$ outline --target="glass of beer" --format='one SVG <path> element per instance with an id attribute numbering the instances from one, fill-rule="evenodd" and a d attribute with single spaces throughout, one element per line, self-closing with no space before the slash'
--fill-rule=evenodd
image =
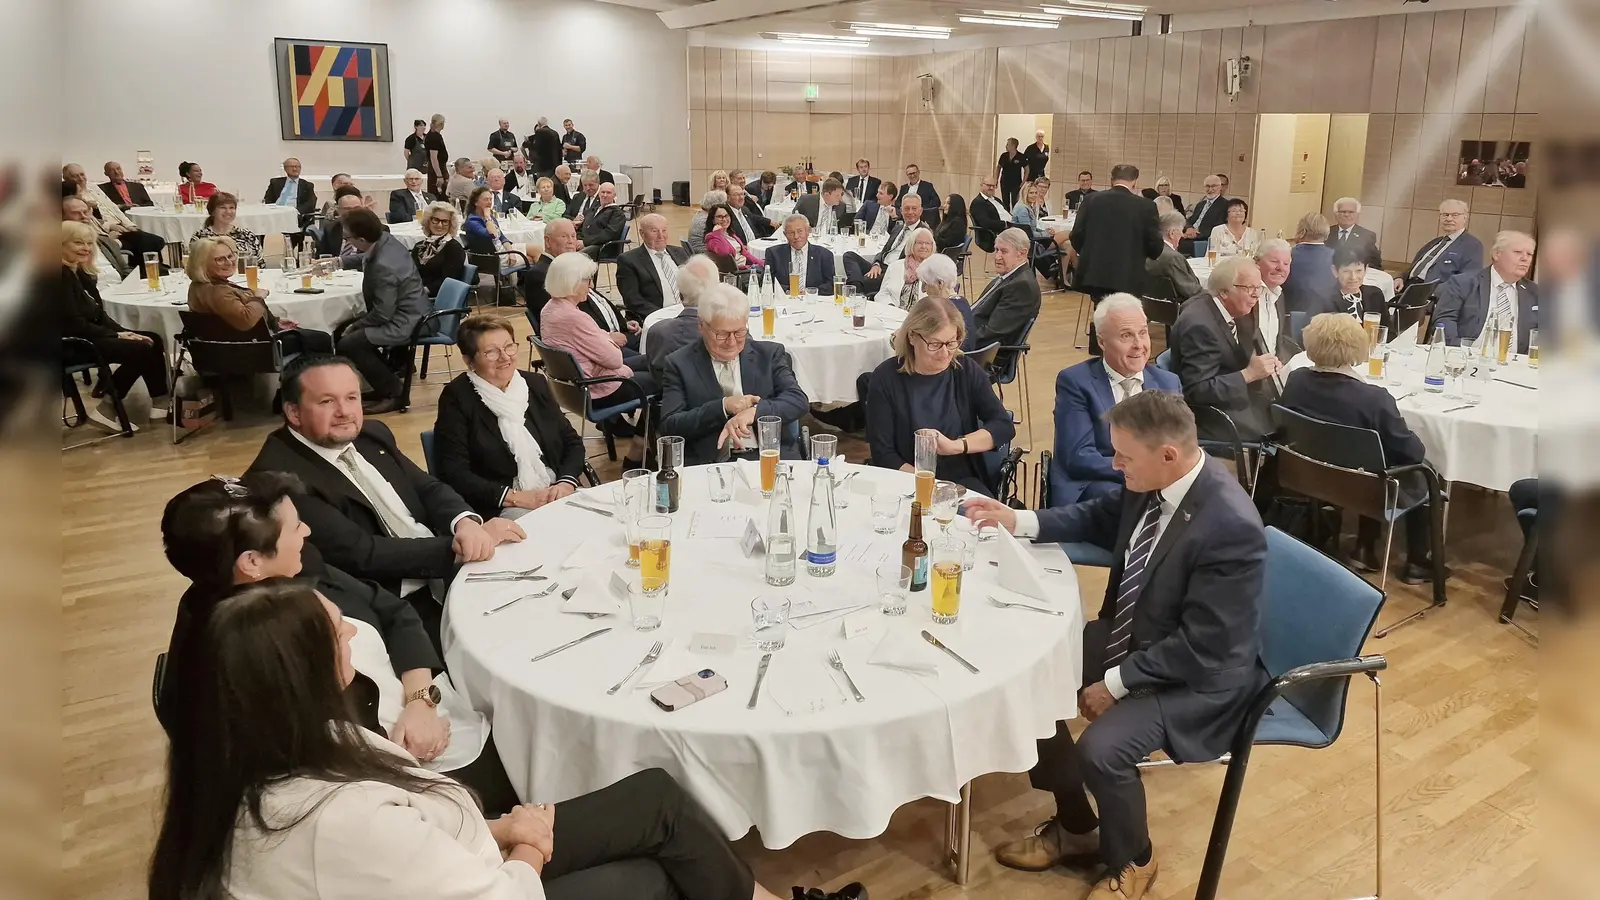
<path id="1" fill-rule="evenodd" d="M 955 538 L 945 537 L 932 541 L 930 549 L 930 584 L 933 621 L 937 624 L 954 624 L 958 619 L 965 547 L 965 542 Z"/>
<path id="2" fill-rule="evenodd" d="M 1217 251 L 1214 249 L 1208 248 L 1206 254 L 1207 263 L 1209 267 L 1214 267 L 1217 261 Z"/>
<path id="3" fill-rule="evenodd" d="M 638 524 L 640 539 L 640 561 L 641 587 L 645 595 L 652 598 L 663 596 L 668 588 L 670 580 L 671 542 L 671 518 L 664 515 L 652 515 L 641 518 Z"/>
<path id="4" fill-rule="evenodd" d="M 1379 325 L 1376 330 L 1376 339 L 1369 343 L 1368 375 L 1371 380 L 1377 381 L 1383 378 L 1387 347 L 1387 328 Z"/>
<path id="5" fill-rule="evenodd" d="M 775 334 L 776 306 L 773 298 L 769 294 L 762 306 L 762 321 L 763 337 L 769 339 L 773 338 Z"/>
<path id="6" fill-rule="evenodd" d="M 301 290 L 309 291 L 313 289 L 314 267 L 308 266 L 300 270 L 301 286 Z"/>
<path id="7" fill-rule="evenodd" d="M 415 220 L 420 226 L 422 223 L 427 213 L 426 208 L 419 208 L 415 213 Z"/>
<path id="8" fill-rule="evenodd" d="M 935 474 L 937 463 L 937 442 L 938 432 L 934 429 L 919 429 L 914 436 L 914 463 L 916 482 L 916 499 L 925 513 L 931 513 L 934 496 Z"/>
<path id="9" fill-rule="evenodd" d="M 1496 360 L 1502 365 L 1507 364 L 1512 340 L 1514 335 L 1507 322 L 1501 321 L 1497 339 Z"/>
<path id="10" fill-rule="evenodd" d="M 626 567 L 631 568 L 640 568 L 640 536 L 637 523 L 653 513 L 655 496 L 654 473 L 646 468 L 629 469 L 623 474 L 618 490 L 619 517 L 623 523 L 629 546 L 629 553 Z"/>
<path id="11" fill-rule="evenodd" d="M 143 256 L 144 267 L 147 278 L 147 286 L 150 291 L 157 291 L 161 290 L 160 275 L 160 257 L 158 252 L 145 252 Z"/>
<path id="12" fill-rule="evenodd" d="M 336 257 L 330 254 L 323 254 L 316 259 L 318 274 L 326 281 L 331 281 L 334 273 L 339 270 L 340 265 Z"/>
<path id="13" fill-rule="evenodd" d="M 775 486 L 775 481 L 781 448 L 781 418 L 777 416 L 763 416 L 756 419 L 760 464 L 760 488 L 763 497 L 770 498 Z"/>
<path id="14" fill-rule="evenodd" d="M 791 272 L 789 276 L 788 293 L 791 298 L 799 297 L 801 293 L 801 273 Z"/>
<path id="15" fill-rule="evenodd" d="M 239 261 L 245 275 L 248 290 L 252 292 L 257 291 L 259 284 L 259 260 L 256 256 L 246 255 Z"/>
<path id="16" fill-rule="evenodd" d="M 1369 347 L 1373 344 L 1381 340 L 1378 336 L 1379 323 L 1381 322 L 1381 315 L 1377 313 L 1365 313 L 1363 317 L 1363 326 L 1367 333 Z"/>
<path id="17" fill-rule="evenodd" d="M 1529 333 L 1528 349 L 1527 354 L 1527 361 L 1530 367 L 1537 368 L 1539 364 L 1538 329 L 1531 329 Z"/>

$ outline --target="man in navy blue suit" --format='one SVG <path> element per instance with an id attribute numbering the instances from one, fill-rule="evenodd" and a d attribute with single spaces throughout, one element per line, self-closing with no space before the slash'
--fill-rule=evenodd
<path id="1" fill-rule="evenodd" d="M 1148 321 L 1139 298 L 1127 293 L 1114 293 L 1102 300 L 1093 313 L 1103 355 L 1063 369 L 1057 377 L 1055 415 L 1055 456 L 1050 471 L 1051 505 L 1062 505 L 1106 496 L 1123 487 L 1123 476 L 1112 464 L 1113 449 L 1104 414 L 1119 402 L 1148 389 L 1181 394 L 1182 386 L 1177 376 L 1151 364 Z"/>
<path id="2" fill-rule="evenodd" d="M 1424 282 L 1440 283 L 1462 273 L 1477 271 L 1484 266 L 1484 253 L 1481 241 L 1467 231 L 1470 210 L 1466 202 L 1447 198 L 1439 207 L 1439 221 L 1442 234 L 1424 244 L 1415 254 L 1412 265 L 1406 274 L 1395 279 L 1397 294 L 1410 284 Z"/>
<path id="3" fill-rule="evenodd" d="M 1538 328 L 1539 303 L 1538 286 L 1526 280 L 1535 250 L 1535 241 L 1530 235 L 1515 231 L 1502 231 L 1496 236 L 1491 255 L 1491 264 L 1484 269 L 1455 276 L 1440 287 L 1437 298 L 1434 325 L 1443 329 L 1447 343 L 1474 344 L 1479 338 L 1490 318 L 1500 320 L 1516 337 L 1515 353 L 1527 353 L 1530 331 Z"/>
<path id="4" fill-rule="evenodd" d="M 785 221 L 783 230 L 787 243 L 769 248 L 765 254 L 765 266 L 780 286 L 787 286 L 791 272 L 802 271 L 802 288 L 815 288 L 831 297 L 834 277 L 834 259 L 831 249 L 809 245 L 810 226 L 805 216 L 792 213 Z"/>

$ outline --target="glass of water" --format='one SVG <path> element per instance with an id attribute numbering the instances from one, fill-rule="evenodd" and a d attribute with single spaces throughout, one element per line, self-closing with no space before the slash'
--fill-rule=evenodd
<path id="1" fill-rule="evenodd" d="M 1451 398 L 1460 399 L 1463 395 L 1462 377 L 1465 372 L 1469 348 L 1461 346 L 1446 347 L 1444 365 L 1446 374 L 1455 387 L 1453 393 L 1447 388 L 1446 396 Z"/>
<path id="2" fill-rule="evenodd" d="M 710 500 L 714 503 L 722 503 L 729 502 L 733 495 L 733 480 L 734 474 L 733 467 L 728 464 L 715 464 L 708 467 L 707 472 Z"/>
<path id="3" fill-rule="evenodd" d="M 628 595 L 630 622 L 633 629 L 642 632 L 654 631 L 661 626 L 665 599 L 665 591 L 646 592 L 638 582 L 629 585 Z"/>
<path id="4" fill-rule="evenodd" d="M 876 570 L 877 594 L 880 611 L 886 616 L 899 616 L 905 614 L 912 572 L 910 568 L 892 561 L 879 566 Z"/>
<path id="5" fill-rule="evenodd" d="M 753 636 L 758 649 L 766 653 L 783 649 L 790 615 L 791 602 L 787 599 L 758 597 L 752 601 L 751 608 L 754 628 Z"/>
<path id="6" fill-rule="evenodd" d="M 873 495 L 871 499 L 871 515 L 874 533 L 887 534 L 892 533 L 897 529 L 902 497 L 898 494 L 882 492 Z"/>

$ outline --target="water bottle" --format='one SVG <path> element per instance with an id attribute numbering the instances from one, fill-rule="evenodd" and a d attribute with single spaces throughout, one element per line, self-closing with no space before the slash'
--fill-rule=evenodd
<path id="1" fill-rule="evenodd" d="M 834 500 L 835 484 L 829 465 L 838 439 L 832 435 L 817 435 L 812 438 L 811 443 L 816 455 L 817 466 L 813 477 L 807 533 L 807 571 L 811 577 L 827 577 L 835 574 L 837 559 L 837 526 Z"/>
<path id="2" fill-rule="evenodd" d="M 766 541 L 765 578 L 768 585 L 781 587 L 794 584 L 796 572 L 796 549 L 797 539 L 789 479 L 784 467 L 780 466 L 775 479 L 773 494 L 769 505 L 768 532 Z"/>
<path id="3" fill-rule="evenodd" d="M 749 275 L 747 282 L 746 296 L 750 315 L 757 316 L 761 314 L 763 303 L 763 298 L 760 292 L 759 273 Z"/>
<path id="4" fill-rule="evenodd" d="M 1430 343 L 1425 369 L 1424 388 L 1426 392 L 1441 393 L 1445 390 L 1445 367 L 1446 343 L 1442 327 L 1435 327 Z"/>

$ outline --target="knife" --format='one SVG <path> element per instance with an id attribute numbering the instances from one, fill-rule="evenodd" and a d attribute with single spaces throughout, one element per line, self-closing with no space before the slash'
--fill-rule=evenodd
<path id="1" fill-rule="evenodd" d="M 755 684 L 746 708 L 752 710 L 756 708 L 759 697 L 759 693 L 773 653 L 764 653 L 759 663 Z"/>
<path id="2" fill-rule="evenodd" d="M 950 656 L 966 668 L 970 672 L 977 675 L 980 671 L 974 666 L 926 630 L 922 630 L 921 635 L 927 642 L 940 649 Z"/>
<path id="3" fill-rule="evenodd" d="M 568 501 L 570 506 L 592 512 L 609 518 L 615 516 L 612 512 L 572 501 Z"/>
<path id="4" fill-rule="evenodd" d="M 591 639 L 609 632 L 614 628 L 608 627 L 597 630 L 533 657 L 531 661 L 536 662 Z"/>

